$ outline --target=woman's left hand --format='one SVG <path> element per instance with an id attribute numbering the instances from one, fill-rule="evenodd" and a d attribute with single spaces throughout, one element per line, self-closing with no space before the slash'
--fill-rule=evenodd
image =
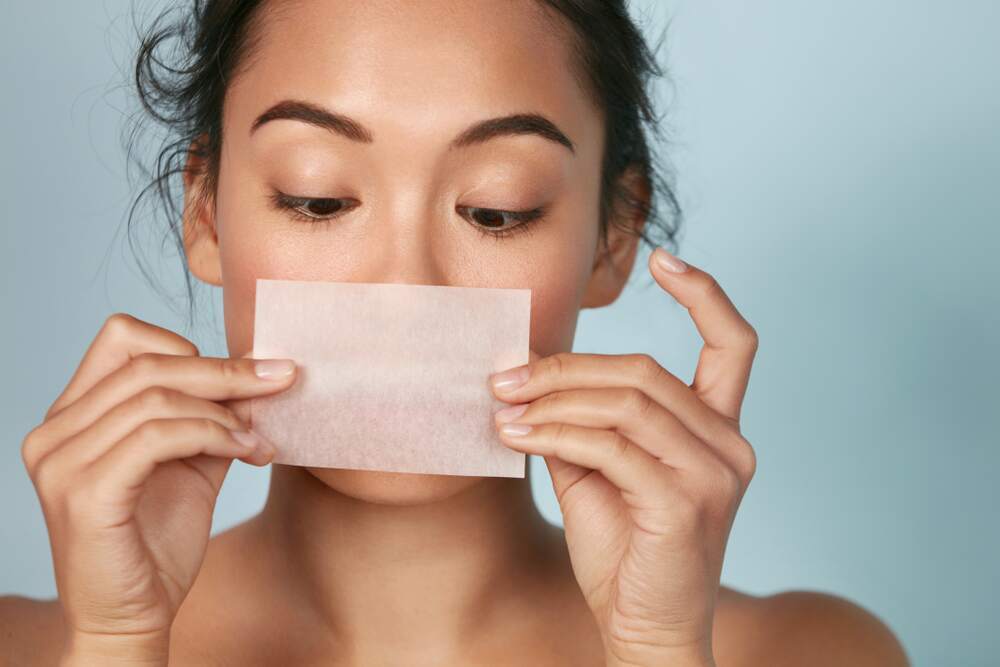
<path id="1" fill-rule="evenodd" d="M 545 457 L 560 507 L 574 573 L 600 628 L 609 664 L 712 666 L 712 622 L 725 549 L 734 516 L 757 466 L 753 448 L 740 432 L 739 415 L 758 341 L 756 332 L 740 314 L 712 276 L 692 266 L 681 272 L 669 272 L 655 260 L 663 251 L 658 249 L 650 258 L 650 269 L 659 285 L 687 308 L 705 342 L 691 386 L 686 384 L 646 354 L 606 355 L 562 352 L 543 358 L 532 351 L 530 364 L 495 375 L 494 380 L 516 380 L 494 387 L 496 397 L 514 405 L 497 413 L 501 440 L 513 449 Z M 523 436 L 504 433 L 504 418 L 522 428 L 531 427 Z M 517 387 L 518 373 L 526 380 Z"/>

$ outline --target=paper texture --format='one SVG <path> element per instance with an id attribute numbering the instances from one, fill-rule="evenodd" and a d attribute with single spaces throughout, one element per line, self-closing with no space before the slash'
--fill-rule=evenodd
<path id="1" fill-rule="evenodd" d="M 528 363 L 531 290 L 376 283 L 315 282 L 257 279 L 253 358 L 290 358 L 299 365 L 296 383 L 284 392 L 250 400 L 252 428 L 273 443 L 277 450 L 273 463 L 381 471 L 513 477 L 525 476 L 525 455 L 504 446 L 497 436 L 492 413 L 508 404 L 493 397 L 488 383 L 490 374 Z"/>

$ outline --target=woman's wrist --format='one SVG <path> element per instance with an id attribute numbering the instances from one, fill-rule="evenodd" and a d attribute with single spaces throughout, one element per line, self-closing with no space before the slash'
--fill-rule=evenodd
<path id="1" fill-rule="evenodd" d="M 72 633 L 68 635 L 64 651 L 59 663 L 60 667 L 94 667 L 101 666 L 114 667 L 119 666 L 164 667 L 168 665 L 169 643 L 169 633 L 159 632 L 141 635 L 120 635 L 81 633 Z"/>
<path id="2" fill-rule="evenodd" d="M 612 656 L 606 657 L 605 667 L 718 667 L 712 657 L 680 656 L 671 652 L 664 652 L 661 656 L 651 655 L 638 662 Z"/>
<path id="3" fill-rule="evenodd" d="M 614 650 L 607 650 L 605 656 L 605 667 L 717 667 L 714 658 L 710 649 L 695 647 L 688 648 L 647 646 L 639 650 L 627 650 L 619 648 Z"/>

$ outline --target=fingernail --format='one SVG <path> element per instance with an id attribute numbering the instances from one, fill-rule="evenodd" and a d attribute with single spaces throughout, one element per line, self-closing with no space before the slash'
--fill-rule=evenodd
<path id="1" fill-rule="evenodd" d="M 687 264 L 661 247 L 659 247 L 654 252 L 656 262 L 664 269 L 671 272 L 678 273 L 686 271 L 689 268 Z"/>
<path id="2" fill-rule="evenodd" d="M 500 410 L 495 415 L 500 422 L 507 422 L 512 421 L 521 416 L 526 410 L 529 404 L 525 403 L 523 404 L 510 406 Z"/>
<path id="3" fill-rule="evenodd" d="M 252 450 L 256 449 L 261 442 L 259 437 L 255 433 L 248 431 L 231 431 L 232 437 L 238 442 L 245 447 Z"/>
<path id="4" fill-rule="evenodd" d="M 516 368 L 507 370 L 493 376 L 492 381 L 494 388 L 504 391 L 510 391 L 524 384 L 528 379 L 530 372 L 530 366 L 521 366 Z"/>
<path id="5" fill-rule="evenodd" d="M 266 454 L 273 455 L 277 452 L 275 448 L 266 438 L 251 430 L 248 431 L 231 431 L 234 438 L 242 444 L 252 450 L 257 449 Z"/>
<path id="6" fill-rule="evenodd" d="M 284 379 L 291 375 L 295 368 L 294 362 L 287 360 L 260 360 L 255 362 L 254 369 L 257 376 L 264 379 L 275 380 L 279 380 Z"/>
<path id="7" fill-rule="evenodd" d="M 503 424 L 500 430 L 504 433 L 511 436 L 521 436 L 529 433 L 532 429 L 532 425 L 515 423 L 508 424 Z"/>

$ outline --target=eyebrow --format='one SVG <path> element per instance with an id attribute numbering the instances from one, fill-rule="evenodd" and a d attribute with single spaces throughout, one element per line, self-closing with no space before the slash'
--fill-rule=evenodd
<path id="1" fill-rule="evenodd" d="M 449 150 L 483 143 L 491 139 L 502 136 L 533 134 L 562 145 L 575 154 L 574 143 L 554 123 L 544 116 L 536 113 L 520 113 L 480 121 L 463 130 L 449 145 Z M 264 124 L 279 119 L 295 120 L 316 126 L 338 134 L 350 140 L 362 143 L 373 143 L 374 137 L 370 130 L 354 119 L 308 102 L 293 100 L 284 100 L 272 106 L 255 119 L 250 130 L 251 135 Z"/>

